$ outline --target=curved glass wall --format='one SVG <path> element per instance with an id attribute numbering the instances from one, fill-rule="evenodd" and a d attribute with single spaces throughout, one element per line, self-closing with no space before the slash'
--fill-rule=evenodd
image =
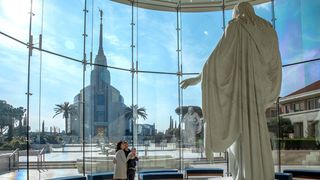
<path id="1" fill-rule="evenodd" d="M 176 13 L 170 12 L 162 12 L 150 10 L 142 9 L 135 9 L 135 18 L 136 20 L 135 33 L 139 33 L 134 37 L 135 41 L 136 49 L 135 55 L 137 55 L 134 60 L 138 60 L 138 70 L 167 72 L 176 73 L 177 69 L 177 62 L 176 43 L 177 39 L 176 28 Z M 149 18 L 152 17 L 152 20 Z"/>
<path id="2" fill-rule="evenodd" d="M 182 54 L 181 58 L 182 64 L 182 70 L 185 75 L 181 78 L 185 79 L 196 75 L 202 71 L 202 68 L 207 59 L 210 55 L 221 37 L 223 33 L 223 16 L 222 12 L 208 12 L 204 13 L 183 13 L 181 17 L 182 21 Z M 224 152 L 220 153 L 215 153 L 215 164 L 210 163 L 205 157 L 204 148 L 205 141 L 204 137 L 205 129 L 205 121 L 203 117 L 201 108 L 202 104 L 201 95 L 201 87 L 200 84 L 193 87 L 190 87 L 182 91 L 181 96 L 182 99 L 181 106 L 182 113 L 180 113 L 182 126 L 181 133 L 182 150 L 183 168 L 196 167 L 202 167 L 206 166 L 226 168 L 225 163 L 226 161 Z"/>
<path id="3" fill-rule="evenodd" d="M 287 1 L 278 1 L 275 7 L 275 10 L 277 18 L 277 25 L 278 32 L 280 39 L 280 50 L 282 53 L 282 57 L 284 64 L 303 61 L 303 60 L 319 58 L 319 48 L 316 44 L 319 32 L 316 28 L 318 22 L 312 22 L 309 17 L 319 17 L 319 13 L 315 8 L 320 5 L 318 1 L 312 1 L 308 2 L 298 0 L 290 1 L 290 5 Z M 289 8 L 284 8 L 290 6 L 294 7 L 294 11 Z"/>
<path id="4" fill-rule="evenodd" d="M 223 28 L 232 18 L 232 10 L 214 12 L 188 13 L 174 12 L 164 12 L 142 9 L 109 1 L 33 1 L 32 34 L 32 43 L 34 47 L 30 59 L 30 71 L 28 71 L 28 55 L 29 1 L 17 11 L 13 11 L 17 2 L 0 0 L 0 25 L 0 63 L 0 99 L 1 111 L 0 138 L 1 178 L 15 178 L 44 179 L 75 175 L 85 175 L 101 172 L 113 171 L 113 161 L 116 143 L 121 140 L 127 140 L 130 147 L 136 147 L 139 154 L 138 171 L 145 169 L 177 169 L 182 172 L 189 167 L 220 167 L 228 174 L 228 154 L 224 152 L 215 152 L 213 163 L 207 160 L 204 153 L 205 138 L 204 134 L 206 124 L 202 116 L 200 84 L 182 91 L 178 85 L 182 80 L 196 75 L 202 71 L 202 67 L 223 34 Z M 276 0 L 274 6 L 275 16 L 271 2 L 254 6 L 256 13 L 272 23 L 274 18 L 279 40 L 283 66 L 283 82 L 279 101 L 266 110 L 267 121 L 272 142 L 273 156 L 276 171 L 295 168 L 319 169 L 319 116 L 320 104 L 319 43 L 320 32 L 313 17 L 320 17 L 317 9 L 320 5 L 318 1 L 308 1 L 296 0 L 292 1 Z M 28 147 L 27 136 L 31 139 Z M 29 106 L 26 102 L 29 95 Z M 29 107 L 29 118 L 26 110 Z"/>

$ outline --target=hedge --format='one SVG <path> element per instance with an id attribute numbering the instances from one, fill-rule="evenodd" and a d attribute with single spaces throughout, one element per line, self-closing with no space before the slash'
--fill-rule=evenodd
<path id="1" fill-rule="evenodd" d="M 316 142 L 318 141 L 315 139 L 282 139 L 281 141 L 280 139 L 281 150 L 320 150 L 320 142 Z M 279 149 L 278 147 L 279 139 L 273 139 L 273 149 L 275 150 Z"/>

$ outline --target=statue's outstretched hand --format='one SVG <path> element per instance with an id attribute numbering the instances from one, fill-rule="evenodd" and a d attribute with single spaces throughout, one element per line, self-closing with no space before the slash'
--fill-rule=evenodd
<path id="1" fill-rule="evenodd" d="M 181 82 L 180 85 L 182 89 L 185 89 L 190 86 L 198 84 L 201 80 L 201 74 L 199 75 L 198 76 L 186 79 Z"/>

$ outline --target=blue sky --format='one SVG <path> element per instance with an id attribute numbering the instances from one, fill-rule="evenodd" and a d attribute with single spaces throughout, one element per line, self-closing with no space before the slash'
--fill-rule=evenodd
<path id="1" fill-rule="evenodd" d="M 278 33 L 283 64 L 320 57 L 320 21 L 314 21 L 320 17 L 319 7 L 320 1 L 314 0 L 307 1 L 297 0 L 276 0 L 276 29 Z M 147 70 L 171 72 L 177 72 L 176 35 L 176 13 L 154 11 L 142 9 L 135 9 L 135 23 L 139 26 L 135 31 L 134 40 L 138 48 L 135 51 L 134 60 L 139 59 L 139 70 Z M 108 65 L 125 68 L 131 68 L 131 7 L 104 0 L 95 0 L 92 13 L 92 1 L 88 0 L 88 7 L 89 11 L 87 19 L 87 53 L 89 54 L 92 48 L 94 58 L 98 48 L 99 16 L 99 8 L 104 11 L 104 50 L 108 61 Z M 52 1 L 44 0 L 43 29 L 43 48 L 76 58 L 82 59 L 83 42 L 82 38 L 83 30 L 83 0 L 58 0 Z M 43 53 L 41 121 L 45 120 L 46 127 L 57 126 L 64 130 L 64 123 L 62 117 L 52 118 L 54 105 L 67 101 L 72 102 L 74 97 L 82 87 L 82 65 L 65 59 Z M 210 12 L 206 13 L 182 13 L 182 59 L 184 72 L 200 72 L 204 63 L 222 35 L 222 12 Z M 135 76 L 134 93 L 134 101 L 147 109 L 148 117 L 146 121 L 141 120 L 140 123 L 156 123 L 156 129 L 163 130 L 168 127 L 170 114 L 175 120 L 179 120 L 174 111 L 178 104 L 177 76 L 172 75 L 142 74 L 138 75 L 138 89 L 136 85 L 137 78 Z M 15 106 L 26 106 L 27 72 L 27 48 L 3 36 L 0 36 L 0 98 Z M 0 0 L 0 31 L 10 34 L 25 42 L 28 40 L 28 1 L 16 0 Z M 283 68 L 282 96 L 320 79 L 320 62 Z M 39 52 L 34 51 L 31 61 L 31 95 L 30 119 L 32 131 L 37 131 L 39 123 L 39 61 L 40 56 Z M 121 92 L 127 105 L 131 104 L 131 73 L 111 69 L 111 84 Z M 201 105 L 201 96 L 200 85 L 183 91 L 183 101 L 185 105 Z M 41 31 L 41 0 L 34 0 L 35 6 L 32 32 L 33 32 L 35 44 Z M 271 4 L 267 3 L 255 7 L 257 14 L 269 20 L 271 19 Z M 86 73 L 86 84 L 89 84 L 90 74 L 90 65 Z M 231 11 L 226 11 L 227 22 L 231 17 Z"/>

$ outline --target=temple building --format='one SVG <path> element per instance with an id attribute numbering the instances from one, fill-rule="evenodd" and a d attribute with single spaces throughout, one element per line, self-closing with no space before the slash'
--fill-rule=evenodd
<path id="1" fill-rule="evenodd" d="M 74 97 L 74 105 L 77 109 L 78 115 L 71 117 L 71 133 L 82 138 L 83 134 L 83 130 L 82 123 L 84 126 L 84 134 L 87 140 L 92 140 L 96 141 L 98 139 L 107 142 L 113 142 L 127 138 L 125 137 L 130 131 L 129 124 L 129 120 L 124 117 L 125 106 L 123 97 L 117 89 L 111 85 L 111 78 L 110 73 L 107 67 L 107 59 L 104 53 L 103 46 L 103 36 L 102 11 L 100 11 L 100 25 L 99 48 L 94 63 L 95 64 L 91 74 L 90 84 L 80 91 L 81 92 Z M 82 97 L 83 93 L 85 93 L 85 104 L 84 123 L 83 124 Z"/>

